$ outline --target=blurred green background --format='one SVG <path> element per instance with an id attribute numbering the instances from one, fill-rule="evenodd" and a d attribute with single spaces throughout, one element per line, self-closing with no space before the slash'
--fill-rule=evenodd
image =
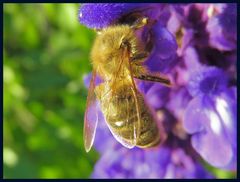
<path id="1" fill-rule="evenodd" d="M 86 28 L 78 22 L 78 14 L 79 4 L 14 4 L 6 3 L 3 8 L 4 12 L 4 45 L 3 49 L 4 59 L 4 132 L 3 144 L 4 144 L 3 154 L 4 164 L 4 178 L 89 178 L 95 162 L 98 158 L 98 154 L 93 150 L 88 154 L 84 151 L 82 135 L 83 121 L 87 92 L 83 84 L 83 76 L 91 71 L 91 66 L 89 60 L 89 52 L 95 35 L 93 31 Z"/>

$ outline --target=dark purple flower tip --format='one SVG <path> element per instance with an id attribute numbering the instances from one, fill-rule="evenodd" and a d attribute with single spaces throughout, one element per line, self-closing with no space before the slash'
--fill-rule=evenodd
<path id="1" fill-rule="evenodd" d="M 90 28 L 94 28 L 99 29 L 106 27 L 118 20 L 121 16 L 128 13 L 132 10 L 139 8 L 148 6 L 150 4 L 138 3 L 85 3 L 80 7 L 79 14 L 79 21 L 86 26 Z"/>
<path id="2" fill-rule="evenodd" d="M 184 7 L 190 4 L 185 3 L 187 4 L 179 3 L 175 3 L 177 4 L 172 4 L 171 6 L 173 11 L 178 14 L 182 16 L 184 16 Z"/>
<path id="3" fill-rule="evenodd" d="M 194 96 L 205 95 L 212 95 L 220 93 L 220 92 L 226 88 L 227 82 L 227 78 L 222 70 L 218 68 L 214 67 L 202 67 L 198 70 L 196 69 L 192 71 L 191 75 L 190 73 L 190 78 L 189 82 L 188 89 L 190 93 L 194 98 Z"/>
<path id="4" fill-rule="evenodd" d="M 237 8 L 236 3 L 228 3 L 226 7 L 224 9 L 223 14 L 222 12 L 219 16 L 219 22 L 222 27 L 224 27 L 224 33 L 229 34 L 236 34 L 237 28 Z"/>
<path id="5" fill-rule="evenodd" d="M 206 28 L 209 33 L 209 39 L 211 46 L 223 51 L 230 51 L 236 49 L 237 31 L 237 11 L 236 4 L 232 3 L 230 3 L 225 5 L 221 12 L 215 16 L 211 17 L 208 22 Z"/>

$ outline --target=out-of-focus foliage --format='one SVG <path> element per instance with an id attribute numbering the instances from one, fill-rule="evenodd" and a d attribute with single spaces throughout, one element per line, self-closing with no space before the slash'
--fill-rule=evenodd
<path id="1" fill-rule="evenodd" d="M 87 92 L 82 81 L 83 75 L 87 73 L 92 69 L 89 60 L 89 54 L 94 36 L 94 32 L 79 24 L 78 19 L 78 14 L 79 4 L 4 4 L 4 69 L 4 143 L 4 178 L 88 178 L 98 157 L 97 153 L 93 150 L 88 154 L 84 151 L 82 135 L 83 121 Z"/>

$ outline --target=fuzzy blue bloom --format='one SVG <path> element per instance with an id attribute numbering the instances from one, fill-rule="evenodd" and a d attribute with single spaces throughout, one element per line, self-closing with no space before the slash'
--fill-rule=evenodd
<path id="1" fill-rule="evenodd" d="M 146 5 L 141 3 L 87 3 L 82 5 L 79 11 L 79 21 L 83 24 L 90 28 L 94 28 L 99 29 L 106 27 L 117 21 L 120 17 L 133 10 L 140 8 L 146 7 Z"/>

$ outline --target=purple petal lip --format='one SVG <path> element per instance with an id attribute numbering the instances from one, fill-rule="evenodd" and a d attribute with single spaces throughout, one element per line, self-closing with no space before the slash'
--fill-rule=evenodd
<path id="1" fill-rule="evenodd" d="M 222 95 L 220 96 L 212 97 L 211 99 L 204 97 L 197 97 L 192 100 L 188 105 L 185 111 L 183 125 L 186 131 L 190 134 L 192 134 L 191 142 L 194 149 L 207 161 L 213 166 L 225 169 L 232 169 L 236 167 L 236 134 L 235 130 L 236 126 L 236 120 L 234 110 L 234 106 L 236 106 L 236 100 L 229 95 Z M 218 149 L 221 148 L 221 150 Z"/>

